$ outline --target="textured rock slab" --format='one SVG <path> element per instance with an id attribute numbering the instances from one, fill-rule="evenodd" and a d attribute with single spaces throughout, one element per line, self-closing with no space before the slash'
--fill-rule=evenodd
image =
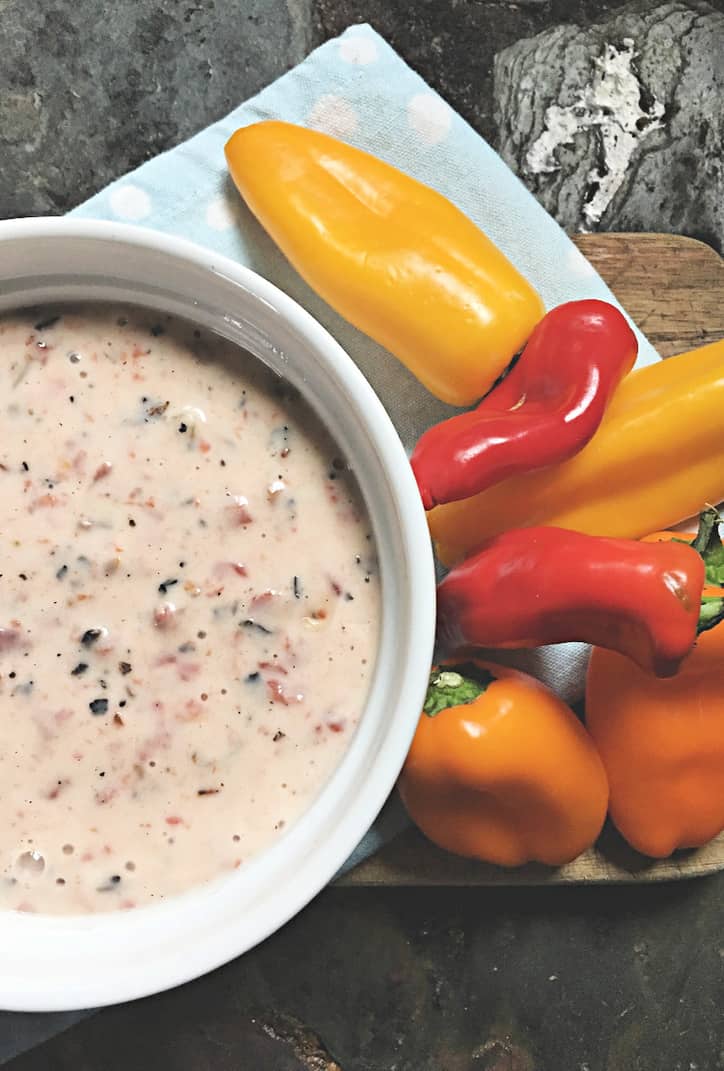
<path id="1" fill-rule="evenodd" d="M 499 152 L 554 217 L 568 230 L 666 230 L 698 237 L 720 249 L 724 238 L 724 14 L 704 3 L 675 1 L 663 4 L 639 3 L 628 5 L 592 26 L 561 25 L 520 41 L 499 53 L 493 65 Z"/>
<path id="2" fill-rule="evenodd" d="M 225 968 L 172 992 L 104 1011 L 12 1063 L 6 1071 L 704 1071 L 721 1071 L 724 1039 L 721 1009 L 724 961 L 720 951 L 724 920 L 724 879 L 636 889 L 536 889 L 329 890 L 272 938 Z"/>
<path id="3" fill-rule="evenodd" d="M 471 125 L 489 141 L 494 143 L 496 128 L 493 113 L 493 60 L 496 53 L 522 38 L 526 38 L 566 20 L 584 23 L 597 17 L 601 4 L 600 0 L 418 0 L 406 3 L 383 0 L 312 0 L 317 23 L 322 37 L 336 35 L 354 22 L 369 22 Z M 621 0 L 608 0 L 608 8 L 621 6 Z"/>
<path id="4" fill-rule="evenodd" d="M 27 0 L 0 0 L 0 217 L 63 213 L 132 167 L 183 140 L 241 102 L 303 58 L 313 44 L 305 0 L 244 0 L 244 4 L 210 0 L 157 0 L 153 3 L 121 0 L 105 6 L 96 0 L 60 0 L 56 3 L 34 3 Z"/>

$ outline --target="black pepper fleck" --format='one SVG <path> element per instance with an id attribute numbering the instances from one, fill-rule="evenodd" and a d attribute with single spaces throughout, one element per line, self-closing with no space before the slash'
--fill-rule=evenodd
<path id="1" fill-rule="evenodd" d="M 90 647 L 95 644 L 102 634 L 102 629 L 90 629 L 85 631 L 81 638 L 81 644 L 86 647 Z"/>
<path id="2" fill-rule="evenodd" d="M 121 674 L 125 675 L 129 674 L 132 670 L 131 664 L 125 661 L 118 662 L 118 668 Z"/>
<path id="3" fill-rule="evenodd" d="M 56 579 L 60 580 L 68 573 L 68 567 L 66 563 L 57 570 L 56 575 Z"/>
<path id="4" fill-rule="evenodd" d="M 98 886 L 96 891 L 101 892 L 108 892 L 113 890 L 121 881 L 121 875 L 112 875 L 109 879 L 107 884 Z"/>
<path id="5" fill-rule="evenodd" d="M 163 594 L 166 594 L 168 588 L 178 584 L 178 578 L 170 578 L 160 583 L 158 587 L 158 591 Z"/>
<path id="6" fill-rule="evenodd" d="M 240 627 L 258 631 L 263 634 L 271 635 L 273 630 L 268 628 L 260 623 L 255 621 L 252 619 L 245 619 L 240 622 Z"/>
<path id="7" fill-rule="evenodd" d="M 108 712 L 109 702 L 107 698 L 97 698 L 89 703 L 89 708 L 93 715 L 102 715 Z"/>

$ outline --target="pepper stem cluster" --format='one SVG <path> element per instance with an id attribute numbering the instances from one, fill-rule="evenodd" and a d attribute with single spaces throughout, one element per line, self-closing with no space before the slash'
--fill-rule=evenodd
<path id="1" fill-rule="evenodd" d="M 719 526 L 722 521 L 721 515 L 717 509 L 710 507 L 700 514 L 698 531 L 690 545 L 698 552 L 704 561 L 706 582 L 710 586 L 724 587 L 724 547 L 719 532 Z M 724 619 L 724 592 L 721 596 L 706 596 L 702 597 L 697 631 L 698 635 L 720 624 Z"/>
<path id="2" fill-rule="evenodd" d="M 463 666 L 452 666 L 448 668 L 434 669 L 430 676 L 428 689 L 423 708 L 424 714 L 433 717 L 449 708 L 472 703 L 485 691 L 495 678 L 490 672 L 473 664 L 468 664 Z"/>

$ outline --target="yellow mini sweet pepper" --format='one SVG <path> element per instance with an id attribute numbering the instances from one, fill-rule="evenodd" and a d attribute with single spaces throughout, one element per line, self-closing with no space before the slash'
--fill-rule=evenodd
<path id="1" fill-rule="evenodd" d="M 637 538 L 655 529 L 667 528 L 696 513 L 707 503 L 716 503 L 724 497 L 724 436 L 721 429 L 724 410 L 724 340 L 629 373 L 618 388 L 598 430 L 589 443 L 573 458 L 547 470 L 509 479 L 473 497 L 436 508 L 427 515 L 439 558 L 447 565 L 456 562 L 487 539 L 512 528 L 549 524 L 594 535 Z"/>
<path id="2" fill-rule="evenodd" d="M 541 298 L 484 233 L 445 197 L 377 158 L 320 132 L 278 121 L 265 121 L 239 129 L 224 148 L 231 176 L 250 209 L 306 281 L 344 317 L 393 353 L 433 394 L 451 405 L 468 406 L 485 394 L 525 342 L 544 312 Z"/>

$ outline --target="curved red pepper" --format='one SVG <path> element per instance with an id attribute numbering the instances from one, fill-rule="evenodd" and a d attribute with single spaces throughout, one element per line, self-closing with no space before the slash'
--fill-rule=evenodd
<path id="1" fill-rule="evenodd" d="M 425 509 L 471 496 L 513 475 L 559 463 L 577 453 L 596 432 L 613 392 L 635 361 L 638 349 L 635 336 L 621 312 L 609 303 L 593 299 L 568 302 L 551 310 L 534 329 L 516 365 L 473 411 L 455 416 L 429 429 L 420 439 L 410 459 Z"/>
<path id="2" fill-rule="evenodd" d="M 674 675 L 694 643 L 698 633 L 718 623 L 724 615 L 724 598 L 702 600 L 705 580 L 705 561 L 693 546 L 680 542 L 652 543 L 589 536 L 551 526 L 512 530 L 487 542 L 478 552 L 452 570 L 438 586 L 438 640 L 446 651 L 463 647 L 522 648 L 577 640 L 626 654 L 640 666 L 662 677 Z"/>

